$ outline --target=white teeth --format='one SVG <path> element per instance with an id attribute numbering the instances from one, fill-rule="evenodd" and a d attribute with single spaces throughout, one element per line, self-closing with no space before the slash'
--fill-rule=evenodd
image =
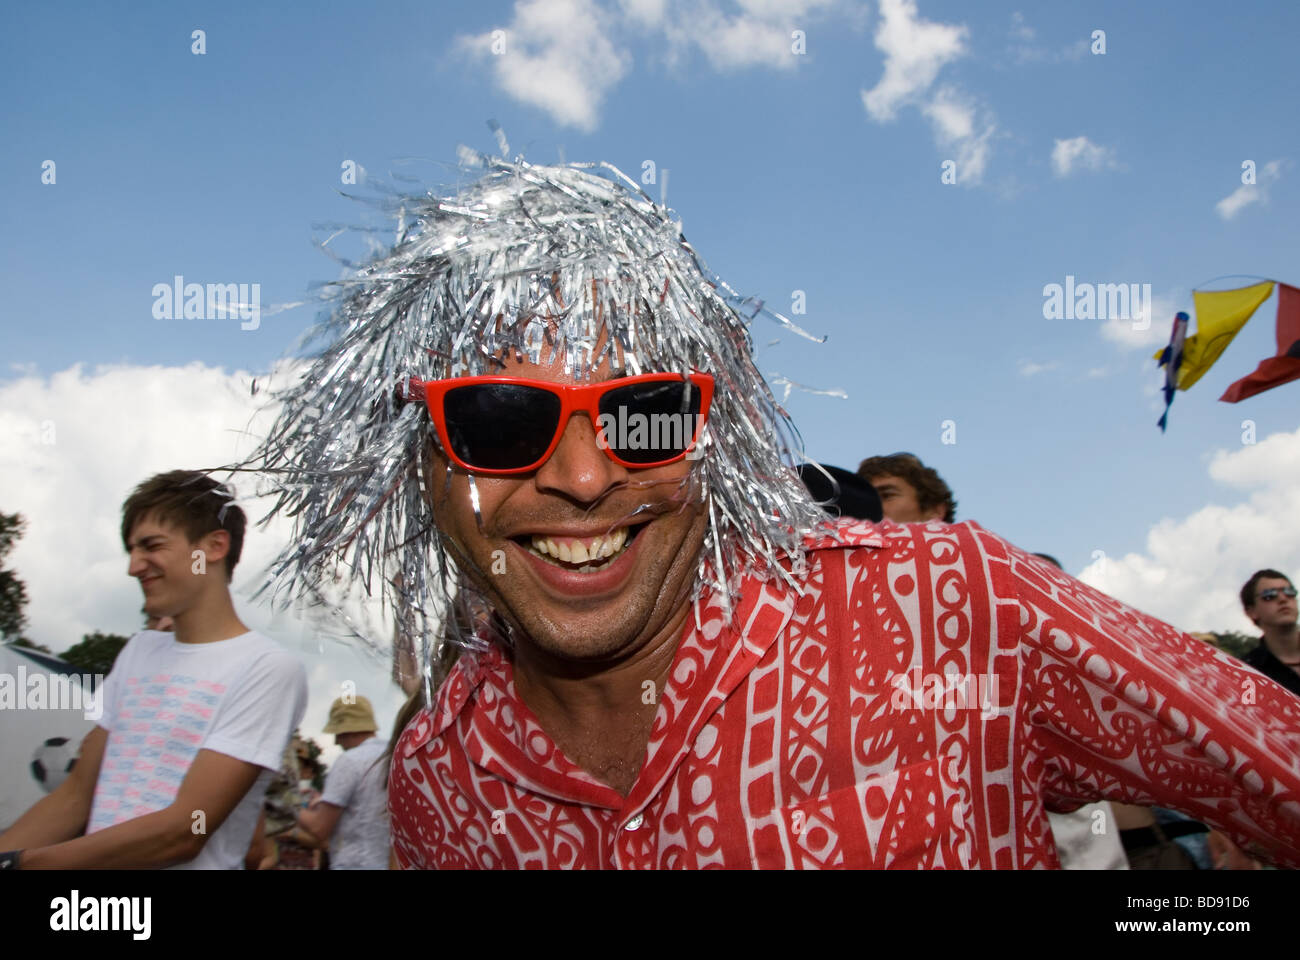
<path id="1" fill-rule="evenodd" d="M 533 535 L 531 544 L 533 551 L 542 556 L 568 563 L 577 563 L 586 564 L 590 561 L 603 561 L 621 552 L 627 542 L 628 528 L 622 527 L 608 535 L 584 541 L 567 540 L 557 543 L 549 537 L 541 535 Z M 590 572 L 603 566 L 603 562 L 580 568 L 580 572 Z"/>
<path id="2" fill-rule="evenodd" d="M 606 541 L 602 550 L 602 556 L 612 556 L 622 550 L 626 542 L 628 535 L 628 527 L 621 527 L 612 534 Z"/>

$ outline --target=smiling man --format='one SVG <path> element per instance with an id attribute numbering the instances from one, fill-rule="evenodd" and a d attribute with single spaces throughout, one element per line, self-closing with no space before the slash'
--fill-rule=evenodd
<path id="1" fill-rule="evenodd" d="M 312 598 L 339 581 L 379 585 L 422 650 L 429 707 L 416 713 L 393 751 L 389 796 L 395 860 L 400 867 L 1056 867 L 1046 813 L 1104 797 L 1177 806 L 1300 863 L 1299 704 L 1245 667 L 1080 583 L 973 524 L 889 526 L 825 517 L 798 479 L 793 428 L 754 365 L 748 321 L 757 311 L 704 266 L 670 215 L 615 170 L 483 160 L 484 174 L 452 196 L 400 197 L 398 241 L 340 286 L 340 300 L 316 336 L 323 347 L 280 398 L 281 415 L 252 465 L 279 479 L 280 509 L 298 518 L 298 535 L 281 559 L 281 585 Z M 442 685 L 430 689 L 444 641 L 463 651 Z M 1247 704 L 1240 695 L 1247 677 L 1259 688 Z"/>
<path id="2" fill-rule="evenodd" d="M 247 629 L 234 610 L 228 586 L 242 549 L 245 517 L 223 486 L 197 471 L 171 471 L 143 482 L 124 503 L 121 535 L 129 557 L 128 574 L 140 581 L 146 617 L 171 620 L 173 633 L 149 628 L 135 635 L 120 652 L 102 691 L 102 717 L 82 744 L 79 758 L 69 777 L 0 837 L 0 849 L 22 848 L 0 856 L 0 869 L 137 868 L 240 869 L 259 819 L 262 798 L 307 701 L 304 667 L 266 637 Z"/>

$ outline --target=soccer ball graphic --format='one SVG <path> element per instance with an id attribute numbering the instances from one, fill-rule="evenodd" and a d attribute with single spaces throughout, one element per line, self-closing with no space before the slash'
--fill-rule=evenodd
<path id="1" fill-rule="evenodd" d="M 34 752 L 31 767 L 33 777 L 47 793 L 57 788 L 67 777 L 76 762 L 77 754 L 75 745 L 69 743 L 69 737 L 49 737 Z"/>

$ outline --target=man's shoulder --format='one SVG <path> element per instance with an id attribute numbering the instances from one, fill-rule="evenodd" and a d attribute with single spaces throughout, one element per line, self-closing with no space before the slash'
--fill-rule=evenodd
<path id="1" fill-rule="evenodd" d="M 137 632 L 130 636 L 119 652 L 115 660 L 114 665 L 125 663 L 137 658 L 151 657 L 174 646 L 174 637 L 170 633 L 146 629 Z"/>
<path id="2" fill-rule="evenodd" d="M 386 743 L 377 733 L 351 749 L 345 751 L 336 758 L 331 769 L 331 773 L 341 768 L 345 770 L 352 768 L 364 769 L 372 763 L 377 755 L 382 754 L 386 746 Z"/>
<path id="3" fill-rule="evenodd" d="M 888 520 L 877 522 L 853 519 L 841 519 L 824 525 L 803 537 L 803 548 L 811 556 L 819 554 L 833 555 L 837 552 L 887 550 L 893 553 L 906 553 L 920 543 L 947 541 L 955 544 L 963 555 L 971 552 L 1006 556 L 1009 551 L 1020 552 L 1018 548 L 970 520 L 953 523 L 938 521 L 899 524 Z"/>
<path id="4" fill-rule="evenodd" d="M 1261 637 L 1257 645 L 1249 650 L 1242 656 L 1242 660 L 1249 666 L 1290 690 L 1294 692 L 1300 691 L 1300 677 L 1273 653 Z"/>
<path id="5" fill-rule="evenodd" d="M 290 675 L 301 674 L 305 681 L 306 672 L 301 660 L 278 642 L 257 631 L 251 631 L 235 639 L 240 642 L 240 646 L 232 651 L 232 655 L 256 662 L 261 669 Z"/>

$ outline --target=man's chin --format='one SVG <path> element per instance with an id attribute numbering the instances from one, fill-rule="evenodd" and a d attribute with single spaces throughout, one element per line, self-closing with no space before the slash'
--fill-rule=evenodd
<path id="1" fill-rule="evenodd" d="M 552 657 L 577 663 L 615 660 L 637 648 L 640 640 L 644 640 L 649 617 L 640 611 L 634 598 L 616 598 L 577 609 L 570 605 L 556 605 L 541 597 L 519 597 L 507 602 L 506 607 L 516 615 L 510 617 L 525 636 L 517 639 Z"/>
<path id="2" fill-rule="evenodd" d="M 529 635 L 529 642 L 538 650 L 554 660 L 568 662 L 576 666 L 583 665 L 596 666 L 621 660 L 638 648 L 633 637 L 613 635 L 591 636 L 579 638 L 571 634 L 557 634 L 539 630 Z"/>

